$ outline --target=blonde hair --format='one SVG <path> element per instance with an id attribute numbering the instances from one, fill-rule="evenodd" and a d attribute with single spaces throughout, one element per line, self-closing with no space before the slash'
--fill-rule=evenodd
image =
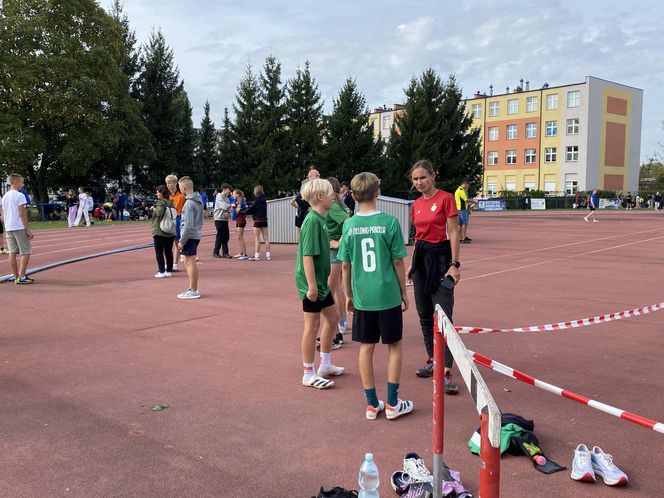
<path id="1" fill-rule="evenodd" d="M 18 182 L 24 179 L 22 175 L 15 173 L 13 173 L 9 175 L 8 180 L 11 185 L 13 185 Z"/>
<path id="2" fill-rule="evenodd" d="M 183 187 L 186 187 L 189 191 L 189 189 L 193 190 L 193 182 L 190 177 L 185 176 L 180 179 L 178 183 Z"/>
<path id="3" fill-rule="evenodd" d="M 313 202 L 315 198 L 318 194 L 329 195 L 333 193 L 333 188 L 329 181 L 324 179 L 312 179 L 308 183 L 302 187 L 301 192 L 302 197 L 309 203 L 313 205 L 318 202 Z"/>
<path id="4" fill-rule="evenodd" d="M 238 195 L 241 199 L 246 197 L 243 191 L 238 189 L 235 189 L 233 192 L 233 193 Z"/>
<path id="5" fill-rule="evenodd" d="M 380 179 L 374 174 L 370 172 L 361 172 L 353 177 L 351 181 L 351 188 L 355 200 L 359 203 L 372 201 L 379 193 L 380 189 Z"/>
<path id="6" fill-rule="evenodd" d="M 260 185 L 256 185 L 253 190 L 254 196 L 257 196 L 264 195 L 264 190 L 262 186 Z"/>
<path id="7" fill-rule="evenodd" d="M 178 182 L 178 178 L 176 175 L 172 174 L 166 176 L 165 181 L 167 183 L 172 182 L 176 183 Z"/>

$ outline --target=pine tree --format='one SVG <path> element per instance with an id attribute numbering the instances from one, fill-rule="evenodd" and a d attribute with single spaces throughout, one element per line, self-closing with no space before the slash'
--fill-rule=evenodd
<path id="1" fill-rule="evenodd" d="M 239 173 L 238 148 L 234 136 L 233 125 L 229 117 L 228 108 L 224 108 L 224 117 L 222 127 L 219 134 L 219 170 L 217 183 L 221 183 L 225 182 L 234 185 L 239 183 Z"/>
<path id="2" fill-rule="evenodd" d="M 177 166 L 181 176 L 190 176 L 194 182 L 196 189 L 200 188 L 201 184 L 204 180 L 202 172 L 197 170 L 194 163 L 194 153 L 196 141 L 196 133 L 193 127 L 192 112 L 192 108 L 186 92 L 182 84 L 174 100 L 175 116 L 174 126 L 176 139 L 175 142 L 175 155 Z"/>
<path id="3" fill-rule="evenodd" d="M 201 183 L 202 187 L 211 187 L 220 183 L 219 178 L 219 162 L 218 139 L 214 124 L 210 117 L 210 106 L 209 101 L 206 101 L 204 107 L 204 115 L 201 121 L 201 126 L 197 136 L 196 159 L 196 171 L 201 177 Z"/>
<path id="4" fill-rule="evenodd" d="M 412 79 L 406 91 L 405 113 L 398 118 L 393 128 L 388 146 L 388 155 L 391 160 L 382 185 L 391 191 L 406 190 L 409 180 L 405 177 L 409 169 L 419 159 L 426 158 L 431 160 L 438 173 L 438 185 L 445 190 L 454 191 L 463 179 L 468 179 L 471 183 L 471 190 L 481 185 L 481 178 L 483 170 L 480 146 L 479 129 L 472 128 L 472 121 L 466 112 L 461 90 L 452 74 L 444 84 L 432 68 L 423 72 L 419 79 Z"/>
<path id="5" fill-rule="evenodd" d="M 258 172 L 260 164 L 260 122 L 259 107 L 260 91 L 258 83 L 250 65 L 248 65 L 244 76 L 238 86 L 236 101 L 233 106 L 235 114 L 235 122 L 232 128 L 232 133 L 236 148 L 236 165 L 239 175 L 238 181 L 245 190 L 255 184 L 255 176 Z"/>
<path id="6" fill-rule="evenodd" d="M 341 180 L 349 180 L 356 174 L 362 171 L 377 171 L 382 159 L 382 142 L 375 142 L 373 130 L 368 120 L 369 112 L 364 95 L 358 91 L 356 81 L 348 77 L 333 104 L 333 112 L 327 121 L 324 134 L 325 141 L 320 153 L 318 165 L 326 176 L 334 176 Z"/>
<path id="7" fill-rule="evenodd" d="M 288 83 L 288 90 L 286 120 L 292 167 L 297 177 L 305 177 L 308 166 L 315 165 L 315 161 L 322 144 L 322 109 L 323 105 L 317 85 L 311 75 L 308 61 L 306 61 L 304 70 L 297 69 L 296 76 Z"/>

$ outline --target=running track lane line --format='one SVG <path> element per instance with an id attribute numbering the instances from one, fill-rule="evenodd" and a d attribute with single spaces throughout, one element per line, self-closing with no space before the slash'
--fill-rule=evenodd
<path id="1" fill-rule="evenodd" d="M 483 366 L 519 381 L 587 406 L 592 408 L 658 432 L 664 434 L 664 424 L 656 421 L 612 406 L 548 383 L 487 357 L 469 350 L 468 351 L 470 358 L 477 363 Z"/>

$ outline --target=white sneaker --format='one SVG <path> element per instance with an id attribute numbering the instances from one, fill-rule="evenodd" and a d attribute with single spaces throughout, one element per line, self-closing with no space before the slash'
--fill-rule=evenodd
<path id="1" fill-rule="evenodd" d="M 179 272 L 179 269 L 177 264 L 173 264 L 172 271 L 175 272 Z"/>
<path id="2" fill-rule="evenodd" d="M 367 405 L 366 410 L 366 419 L 371 420 L 375 420 L 377 417 L 378 413 L 379 413 L 384 410 L 385 406 L 383 401 L 379 399 L 379 406 L 377 407 L 372 406 L 374 405 Z"/>
<path id="3" fill-rule="evenodd" d="M 600 447 L 594 445 L 591 455 L 591 463 L 595 474 L 601 477 L 606 485 L 613 486 L 624 485 L 628 484 L 628 476 L 613 463 L 613 457 L 609 454 L 604 453 Z"/>
<path id="4" fill-rule="evenodd" d="M 156 278 L 165 278 L 167 276 L 166 272 L 158 272 L 153 276 Z"/>
<path id="5" fill-rule="evenodd" d="M 164 276 L 167 277 L 172 277 L 172 273 L 167 271 L 165 273 L 164 271 Z"/>
<path id="6" fill-rule="evenodd" d="M 404 472 L 408 474 L 413 481 L 418 482 L 426 482 L 433 483 L 433 477 L 427 468 L 422 458 L 416 453 L 407 453 L 404 458 L 403 467 Z"/>
<path id="7" fill-rule="evenodd" d="M 201 297 L 200 291 L 196 291 L 189 289 L 177 295 L 178 299 L 196 299 Z"/>
<path id="8" fill-rule="evenodd" d="M 303 376 L 302 383 L 304 386 L 311 387 L 321 390 L 329 389 L 334 386 L 334 381 L 329 380 L 324 378 L 317 375 L 311 375 L 307 376 Z"/>
<path id="9" fill-rule="evenodd" d="M 414 406 L 412 401 L 408 400 L 404 400 L 398 399 L 396 406 L 386 405 L 385 410 L 386 418 L 392 420 L 412 412 Z"/>
<path id="10" fill-rule="evenodd" d="M 599 220 L 594 219 L 593 222 L 595 223 L 599 222 Z"/>
<path id="11" fill-rule="evenodd" d="M 590 452 L 585 444 L 579 444 L 575 450 L 572 466 L 571 478 L 576 481 L 595 482 L 595 473 L 592 465 Z"/>
<path id="12" fill-rule="evenodd" d="M 342 375 L 346 369 L 344 367 L 332 365 L 325 366 L 321 365 L 318 370 L 317 374 L 322 377 L 331 375 L 336 376 Z"/>

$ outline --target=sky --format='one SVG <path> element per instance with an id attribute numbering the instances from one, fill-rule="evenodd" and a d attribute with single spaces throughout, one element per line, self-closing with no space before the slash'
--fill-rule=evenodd
<path id="1" fill-rule="evenodd" d="M 494 93 L 504 93 L 506 87 L 515 88 L 523 77 L 534 88 L 582 82 L 589 75 L 643 89 L 644 93 L 641 159 L 664 153 L 664 50 L 661 39 L 664 22 L 664 1 L 644 0 L 636 4 L 612 0 L 553 0 L 546 2 L 501 0 L 429 1 L 265 0 L 261 1 L 197 0 L 124 0 L 124 8 L 140 44 L 147 42 L 152 31 L 160 28 L 171 48 L 193 108 L 194 126 L 199 127 L 205 100 L 210 100 L 212 120 L 220 126 L 224 107 L 232 108 L 237 85 L 249 63 L 258 72 L 269 54 L 280 60 L 285 82 L 308 60 L 325 104 L 324 112 L 331 113 L 333 101 L 347 77 L 354 77 L 370 108 L 404 102 L 404 90 L 412 78 L 431 66 L 444 78 L 454 73 L 466 97 L 494 86 Z"/>

